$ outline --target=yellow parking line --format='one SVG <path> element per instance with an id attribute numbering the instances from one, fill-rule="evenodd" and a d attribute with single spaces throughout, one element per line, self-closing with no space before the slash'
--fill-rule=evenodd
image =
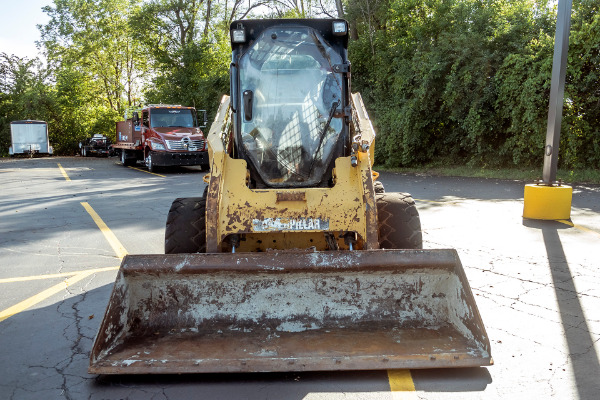
<path id="1" fill-rule="evenodd" d="M 0 279 L 0 284 L 4 283 L 23 282 L 37 280 L 51 279 L 63 277 L 67 277 L 81 274 L 86 273 L 97 273 L 101 272 L 118 270 L 120 268 L 117 266 L 113 267 L 107 267 L 88 270 L 61 273 L 41 275 L 37 275 L 21 277 L 6 278 Z"/>
<path id="2" fill-rule="evenodd" d="M 600 237 L 600 233 L 585 227 L 578 225 L 575 224 L 570 221 L 566 220 L 557 220 L 557 222 L 559 222 L 575 228 L 581 231 L 594 234 L 595 235 Z"/>
<path id="3" fill-rule="evenodd" d="M 120 242 L 104 222 L 91 206 L 86 202 L 81 202 L 81 204 L 86 210 L 90 215 L 103 234 L 106 239 L 109 243 L 115 252 L 117 256 L 121 259 L 128 254 L 126 250 Z"/>
<path id="4" fill-rule="evenodd" d="M 98 272 L 100 272 L 119 269 L 116 267 L 106 267 L 74 272 L 32 276 L 26 277 L 8 278 L 0 280 L 0 283 L 19 282 L 28 281 L 38 279 L 47 279 L 66 276 L 71 276 L 60 283 L 53 286 L 10 307 L 0 311 L 0 322 L 35 305 L 48 298 L 64 290 L 68 287 Z M 85 202 L 81 202 L 82 205 L 90 215 L 101 231 L 119 258 L 123 258 L 128 253 L 115 236 L 89 204 Z"/>
<path id="5" fill-rule="evenodd" d="M 415 392 L 415 386 L 411 374 L 410 370 L 406 369 L 402 369 L 398 370 L 387 370 L 390 387 L 392 392 Z"/>
<path id="6" fill-rule="evenodd" d="M 93 272 L 84 272 L 67 279 L 62 282 L 47 289 L 19 303 L 4 310 L 0 311 L 0 322 L 35 305 L 53 295 L 65 289 L 69 286 L 93 274 Z"/>
<path id="7" fill-rule="evenodd" d="M 143 172 L 157 176 L 161 177 L 166 178 L 166 176 L 159 174 L 148 171 L 134 167 L 129 166 L 127 167 L 138 171 L 139 171 Z"/>
<path id="8" fill-rule="evenodd" d="M 71 180 L 67 174 L 67 173 L 60 163 L 57 163 L 58 166 L 60 170 L 66 181 L 71 181 Z"/>

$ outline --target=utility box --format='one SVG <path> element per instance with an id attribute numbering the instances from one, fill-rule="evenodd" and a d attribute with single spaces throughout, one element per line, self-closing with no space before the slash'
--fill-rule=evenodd
<path id="1" fill-rule="evenodd" d="M 28 154 L 32 156 L 35 154 L 52 154 L 53 150 L 49 143 L 48 130 L 47 122 L 34 120 L 20 120 L 11 122 L 11 145 L 9 149 L 9 153 L 11 156 L 21 154 Z"/>

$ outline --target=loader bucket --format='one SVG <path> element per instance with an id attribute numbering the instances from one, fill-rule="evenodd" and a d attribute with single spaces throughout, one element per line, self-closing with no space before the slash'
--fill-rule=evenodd
<path id="1" fill-rule="evenodd" d="M 230 253 L 126 256 L 123 261 L 103 320 L 92 350 L 89 372 L 100 374 L 194 373 L 207 372 L 251 372 L 459 367 L 492 365 L 489 341 L 456 251 L 452 250 L 369 250 L 361 251 Z"/>

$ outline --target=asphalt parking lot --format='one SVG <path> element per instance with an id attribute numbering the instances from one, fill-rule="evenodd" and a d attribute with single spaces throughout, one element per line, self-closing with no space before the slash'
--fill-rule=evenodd
<path id="1" fill-rule="evenodd" d="M 425 248 L 457 248 L 492 345 L 493 367 L 479 368 L 396 371 L 355 371 L 266 374 L 224 374 L 108 377 L 88 374 L 89 352 L 106 306 L 120 261 L 124 254 L 158 254 L 163 253 L 165 220 L 171 203 L 176 197 L 196 197 L 202 194 L 204 172 L 187 167 L 150 174 L 143 168 L 124 168 L 115 159 L 68 157 L 26 159 L 0 159 L 0 369 L 0 399 L 418 399 L 598 399 L 600 391 L 600 186 L 574 185 L 571 221 L 523 221 L 523 182 L 382 173 L 380 178 L 388 191 L 412 192 L 421 216 Z"/>

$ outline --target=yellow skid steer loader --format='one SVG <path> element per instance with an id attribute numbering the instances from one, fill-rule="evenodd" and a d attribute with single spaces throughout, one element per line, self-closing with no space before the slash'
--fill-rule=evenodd
<path id="1" fill-rule="evenodd" d="M 224 96 L 208 137 L 211 168 L 204 197 L 175 199 L 167 219 L 164 255 L 129 255 L 123 260 L 107 309 L 92 350 L 89 372 L 103 374 L 238 372 L 460 367 L 492 365 L 490 344 L 456 250 L 423 250 L 419 217 L 413 200 L 407 193 L 386 193 L 372 168 L 375 134 L 359 94 L 350 93 L 350 64 L 347 59 L 348 25 L 343 19 L 320 20 L 241 20 L 231 24 L 231 96 Z"/>

